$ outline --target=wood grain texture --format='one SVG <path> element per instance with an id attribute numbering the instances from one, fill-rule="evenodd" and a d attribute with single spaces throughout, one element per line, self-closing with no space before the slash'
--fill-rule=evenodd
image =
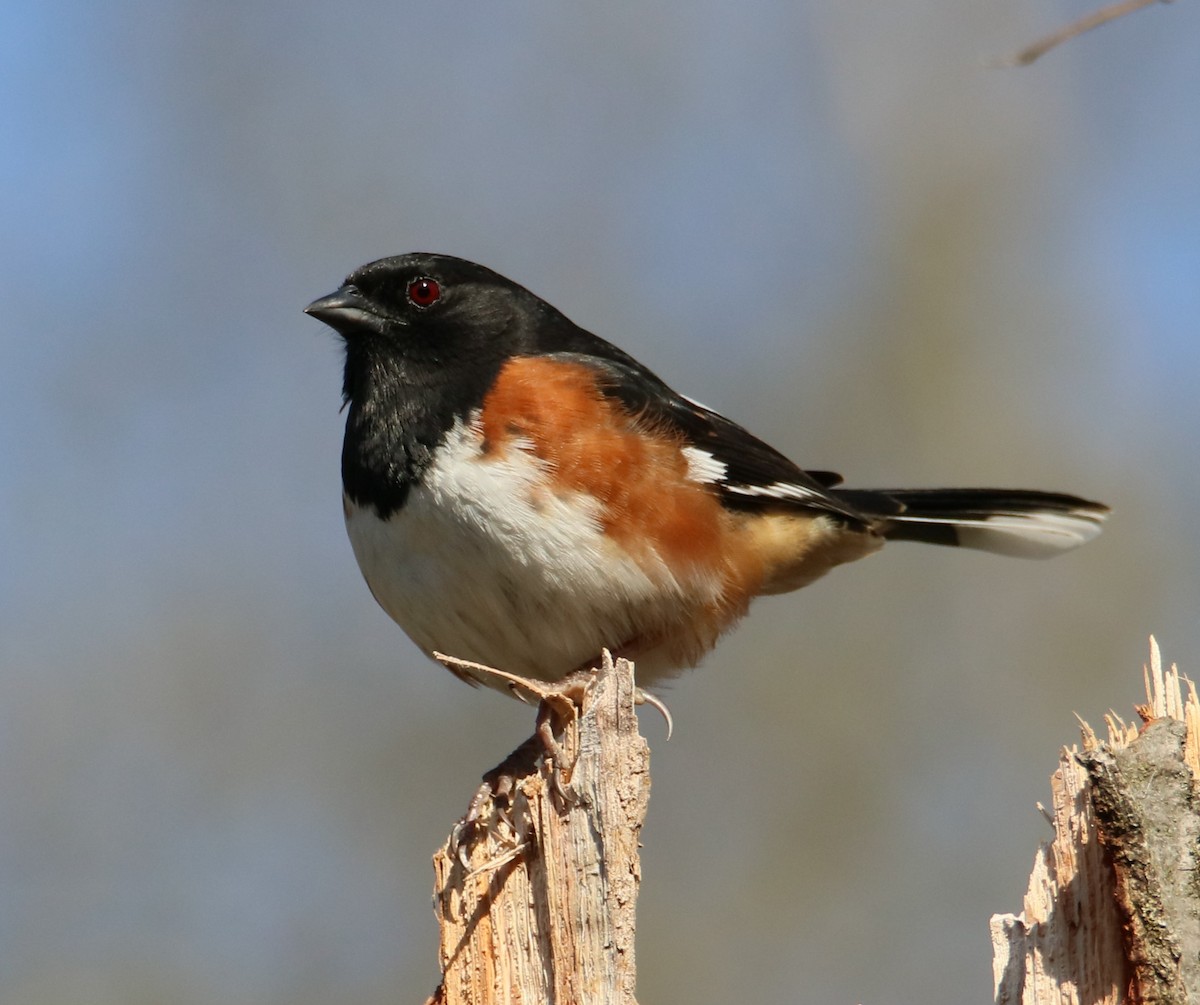
<path id="1" fill-rule="evenodd" d="M 1130 726 L 1112 712 L 1107 716 L 1108 738 L 1104 742 L 1083 722 L 1082 748 L 1064 749 L 1052 781 L 1054 838 L 1038 849 L 1022 914 L 995 915 L 991 920 L 996 1003 L 1028 1005 L 1116 1005 L 1120 1003 L 1200 1003 L 1200 801 L 1198 796 L 1197 751 L 1200 706 L 1194 686 L 1173 667 L 1165 674 L 1154 641 L 1146 673 L 1147 701 L 1136 709 L 1142 723 Z"/>
<path id="2" fill-rule="evenodd" d="M 636 1005 L 635 909 L 640 877 L 638 838 L 649 799 L 649 750 L 638 730 L 631 663 L 609 659 L 597 674 L 578 716 L 555 737 L 566 752 L 567 772 L 543 755 L 532 758 L 512 779 L 511 806 L 488 792 L 479 802 L 478 822 L 472 829 L 459 827 L 435 856 L 435 913 L 439 922 L 442 982 L 430 1002 L 442 1005 L 561 1002 Z M 567 800 L 556 793 L 555 772 Z M 530 691 L 544 686 L 530 681 Z"/>

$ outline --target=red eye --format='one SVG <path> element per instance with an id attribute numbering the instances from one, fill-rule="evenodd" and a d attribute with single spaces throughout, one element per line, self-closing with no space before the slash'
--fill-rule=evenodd
<path id="1" fill-rule="evenodd" d="M 439 284 L 433 279 L 426 277 L 421 277 L 410 282 L 406 290 L 408 299 L 413 305 L 419 308 L 429 308 L 441 298 L 441 290 Z"/>

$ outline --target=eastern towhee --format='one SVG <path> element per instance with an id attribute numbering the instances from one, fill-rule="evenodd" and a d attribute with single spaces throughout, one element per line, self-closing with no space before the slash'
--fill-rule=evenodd
<path id="1" fill-rule="evenodd" d="M 482 266 L 444 255 L 411 254 L 378 260 L 354 271 L 337 291 L 310 304 L 305 311 L 335 329 L 345 342 L 344 398 L 349 407 L 342 457 L 344 517 L 356 558 L 375 599 L 421 649 L 478 661 L 523 676 L 554 682 L 596 661 L 603 647 L 635 661 L 639 682 L 650 685 L 697 663 L 745 613 L 755 596 L 796 590 L 843 563 L 871 554 L 889 540 L 916 541 L 1040 558 L 1076 547 L 1097 535 L 1108 507 L 1066 494 L 1000 489 L 863 490 L 842 488 L 836 473 L 803 470 L 731 420 L 679 394 L 621 349 L 577 326 L 535 294 Z"/>

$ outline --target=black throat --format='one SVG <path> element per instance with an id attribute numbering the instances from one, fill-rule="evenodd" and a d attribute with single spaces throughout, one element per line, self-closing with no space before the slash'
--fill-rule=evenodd
<path id="1" fill-rule="evenodd" d="M 343 395 L 349 405 L 341 462 L 343 487 L 354 504 L 372 508 L 384 520 L 403 507 L 412 488 L 418 485 L 432 462 L 434 452 L 457 421 L 464 420 L 479 407 L 500 366 L 474 360 L 470 366 L 446 367 L 441 360 L 415 361 L 390 351 L 369 338 L 347 340 Z"/>

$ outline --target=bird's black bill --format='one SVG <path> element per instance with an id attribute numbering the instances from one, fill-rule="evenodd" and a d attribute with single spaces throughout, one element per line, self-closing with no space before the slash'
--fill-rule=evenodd
<path id="1" fill-rule="evenodd" d="M 347 285 L 331 294 L 315 300 L 304 308 L 304 312 L 328 325 L 343 334 L 364 330 L 381 332 L 386 322 L 372 307 L 359 290 L 354 285 Z"/>

